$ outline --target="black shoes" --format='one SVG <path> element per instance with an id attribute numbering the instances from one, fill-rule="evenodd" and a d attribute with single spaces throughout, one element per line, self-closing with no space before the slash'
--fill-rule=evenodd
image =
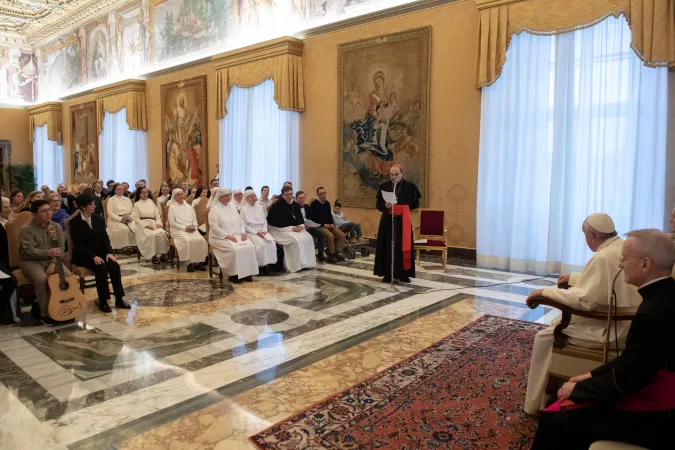
<path id="1" fill-rule="evenodd" d="M 323 252 L 319 252 L 317 258 L 318 262 L 324 262 L 326 261 L 326 257 Z"/>
<path id="2" fill-rule="evenodd" d="M 130 305 L 122 300 L 116 300 L 115 304 L 115 308 L 120 309 L 131 309 L 131 305 Z"/>
<path id="3" fill-rule="evenodd" d="M 338 261 L 336 254 L 328 254 L 327 259 L 328 262 L 331 263 L 337 263 Z"/>
<path id="4" fill-rule="evenodd" d="M 194 264 L 188 264 L 186 270 L 186 271 L 190 273 L 194 272 L 195 268 Z"/>
<path id="5" fill-rule="evenodd" d="M 103 313 L 108 313 L 112 312 L 112 310 L 108 304 L 107 302 L 108 301 L 99 303 L 99 310 Z"/>
<path id="6" fill-rule="evenodd" d="M 382 281 L 384 283 L 391 283 L 391 277 L 387 276 L 385 276 Z"/>
<path id="7" fill-rule="evenodd" d="M 337 260 L 338 261 L 345 261 L 346 258 L 345 257 L 343 254 L 336 252 L 334 255 L 334 256 Z"/>
<path id="8" fill-rule="evenodd" d="M 206 263 L 200 263 L 195 265 L 194 264 L 194 269 L 198 270 L 199 271 L 206 271 Z"/>
<path id="9" fill-rule="evenodd" d="M 157 265 L 161 263 L 160 258 L 156 255 L 152 257 L 152 260 L 151 260 L 154 265 Z"/>
<path id="10" fill-rule="evenodd" d="M 241 281 L 248 282 L 253 282 L 253 280 L 252 276 L 248 276 L 246 277 L 241 279 Z"/>
<path id="11" fill-rule="evenodd" d="M 407 276 L 403 276 L 405 277 L 402 277 L 398 280 L 404 283 L 411 283 L 411 279 Z"/>
<path id="12" fill-rule="evenodd" d="M 228 280 L 230 283 L 241 284 L 242 282 L 243 281 L 239 279 L 238 276 L 230 276 L 229 275 Z"/>

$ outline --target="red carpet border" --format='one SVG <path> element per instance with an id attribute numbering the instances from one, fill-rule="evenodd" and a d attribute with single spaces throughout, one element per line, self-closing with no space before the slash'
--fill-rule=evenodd
<path id="1" fill-rule="evenodd" d="M 537 421 L 522 412 L 534 334 L 545 326 L 486 315 L 457 332 L 407 359 L 251 437 L 251 441 L 260 449 L 288 450 L 313 449 L 347 449 L 351 450 L 380 449 L 430 450 L 441 449 L 529 449 L 537 426 Z"/>

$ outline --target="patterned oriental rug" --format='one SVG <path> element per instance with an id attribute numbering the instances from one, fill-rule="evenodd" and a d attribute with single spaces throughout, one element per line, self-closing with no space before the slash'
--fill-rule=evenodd
<path id="1" fill-rule="evenodd" d="M 250 438 L 258 448 L 279 450 L 300 449 L 403 449 L 407 450 L 432 449 L 529 449 L 539 421 L 525 414 L 523 408 L 532 346 L 536 332 L 543 329 L 542 325 L 486 315 L 459 331 L 411 357 L 344 391 L 330 397 Z"/>

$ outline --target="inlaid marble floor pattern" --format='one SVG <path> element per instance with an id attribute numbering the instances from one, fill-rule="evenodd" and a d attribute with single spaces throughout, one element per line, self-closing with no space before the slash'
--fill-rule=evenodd
<path id="1" fill-rule="evenodd" d="M 372 275 L 373 256 L 337 264 L 321 264 L 314 270 L 268 277 L 256 277 L 254 283 L 224 286 L 204 273 L 180 273 L 166 265 L 156 268 L 132 257 L 122 259 L 124 285 L 131 310 L 100 314 L 95 307 L 95 289 L 88 287 L 89 311 L 77 323 L 58 327 L 0 328 L 0 449 L 254 449 L 247 437 L 312 404 L 406 358 L 486 314 L 549 324 L 558 314 L 549 308 L 528 309 L 524 302 L 533 289 L 556 284 L 553 278 L 478 269 L 469 264 L 449 265 L 444 273 L 439 263 L 423 261 L 412 284 L 391 286 Z"/>

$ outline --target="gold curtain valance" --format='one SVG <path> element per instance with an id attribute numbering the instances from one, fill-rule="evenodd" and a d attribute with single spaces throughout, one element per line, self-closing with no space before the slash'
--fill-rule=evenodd
<path id="1" fill-rule="evenodd" d="M 35 128 L 47 125 L 48 140 L 58 142 L 61 131 L 62 113 L 62 104 L 58 102 L 50 102 L 42 105 L 26 108 L 30 115 L 29 118 L 29 142 L 34 143 L 34 136 Z"/>
<path id="2" fill-rule="evenodd" d="M 618 17 L 623 14 L 629 22 L 632 33 L 632 48 L 648 67 L 675 67 L 675 0 L 606 0 L 600 1 L 578 0 L 476 0 L 480 15 L 478 53 L 476 76 L 477 87 L 481 88 L 493 84 L 499 77 L 506 59 L 506 55 L 512 36 L 525 31 L 532 34 L 545 35 L 561 34 L 592 26 L 611 16 Z"/>
<path id="3" fill-rule="evenodd" d="M 232 86 L 246 88 L 258 85 L 269 79 L 274 80 L 274 99 L 281 110 L 285 110 L 301 112 L 305 111 L 302 63 L 303 44 L 301 40 L 285 37 L 213 57 L 217 83 L 217 118 L 222 119 L 227 113 L 226 107 Z"/>
<path id="4" fill-rule="evenodd" d="M 136 130 L 147 131 L 147 116 L 145 90 L 146 83 L 142 80 L 128 80 L 101 88 L 95 89 L 97 109 L 97 131 L 99 135 L 103 130 L 103 124 L 105 112 L 114 113 L 119 112 L 122 108 L 126 108 L 126 121 L 130 130 Z"/>

